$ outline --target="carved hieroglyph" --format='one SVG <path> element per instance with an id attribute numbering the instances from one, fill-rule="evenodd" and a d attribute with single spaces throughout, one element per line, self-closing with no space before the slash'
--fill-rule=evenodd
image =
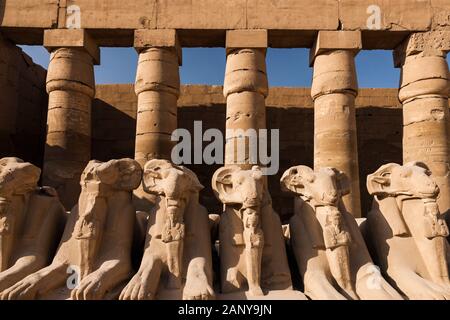
<path id="1" fill-rule="evenodd" d="M 281 179 L 282 189 L 292 192 L 298 196 L 295 200 L 295 213 L 290 222 L 290 240 L 304 283 L 306 294 L 313 299 L 401 299 L 400 295 L 384 280 L 378 269 L 373 263 L 354 217 L 346 211 L 342 203 L 342 196 L 349 192 L 349 181 L 345 174 L 337 169 L 325 167 L 315 171 L 306 166 L 296 166 L 287 170 Z"/>
<path id="2" fill-rule="evenodd" d="M 3 292 L 1 298 L 6 299 L 30 299 L 51 297 L 57 299 L 70 298 L 79 300 L 111 298 L 116 294 L 113 289 L 131 277 L 131 248 L 132 236 L 135 219 L 135 210 L 132 204 L 132 191 L 141 183 L 142 169 L 136 161 L 129 159 L 120 159 L 107 162 L 90 161 L 83 173 L 81 179 L 81 192 L 78 203 L 71 211 L 61 242 L 51 265 L 36 272 L 25 278 Z M 78 279 L 73 284 L 68 277 L 74 272 Z"/>
<path id="3" fill-rule="evenodd" d="M 0 162 L 0 293 L 32 273 L 44 267 L 50 263 L 53 254 L 60 239 L 65 220 L 65 211 L 58 198 L 54 189 L 47 187 L 40 188 L 36 185 L 40 177 L 41 170 L 30 163 L 25 162 L 17 158 L 2 158 Z"/>
<path id="4" fill-rule="evenodd" d="M 278 214 L 273 210 L 270 197 L 260 167 L 256 166 L 249 170 L 242 169 L 236 165 L 219 168 L 213 176 L 212 183 L 213 189 L 216 195 L 225 206 L 225 210 L 221 216 L 219 227 L 221 283 L 222 293 L 227 293 L 245 290 L 248 286 L 249 291 L 252 296 L 260 296 L 264 294 L 262 289 L 271 290 L 283 290 L 292 288 L 290 272 L 288 265 L 281 223 Z"/>
<path id="5" fill-rule="evenodd" d="M 370 240 L 383 271 L 387 273 L 395 286 L 411 299 L 450 299 L 449 262 L 449 245 L 446 238 L 449 234 L 447 225 L 437 203 L 439 188 L 434 180 L 428 167 L 420 162 L 412 162 L 402 165 L 392 163 L 381 166 L 376 172 L 367 177 L 367 187 L 370 194 L 374 196 L 373 208 L 368 215 L 368 227 Z"/>
<path id="6" fill-rule="evenodd" d="M 177 166 L 166 160 L 155 159 L 148 161 L 144 168 L 143 181 L 144 191 L 156 195 L 156 201 L 154 206 L 148 208 L 149 214 L 144 253 L 139 270 L 121 293 L 120 299 L 147 300 L 158 298 L 163 299 L 172 299 L 205 300 L 214 298 L 210 233 L 208 215 L 206 209 L 199 204 L 199 192 L 203 187 L 193 172 L 183 166 Z"/>

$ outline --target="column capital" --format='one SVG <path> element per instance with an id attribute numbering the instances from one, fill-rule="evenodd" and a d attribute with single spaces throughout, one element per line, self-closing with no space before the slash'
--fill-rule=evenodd
<path id="1" fill-rule="evenodd" d="M 176 29 L 137 29 L 134 33 L 134 46 L 138 53 L 139 53 L 143 50 L 150 48 L 163 48 L 174 51 L 178 58 L 179 65 L 182 66 L 182 49 Z"/>
<path id="2" fill-rule="evenodd" d="M 442 31 L 435 31 L 415 33 L 411 34 L 393 50 L 394 66 L 398 68 L 402 67 L 405 62 L 405 59 L 409 56 L 421 53 L 425 53 L 425 55 L 445 56 L 450 50 L 450 31 L 440 30 Z"/>
<path id="3" fill-rule="evenodd" d="M 353 51 L 356 55 L 362 48 L 362 39 L 360 31 L 319 31 L 317 37 L 313 46 L 310 51 L 310 67 L 312 67 L 317 56 L 329 51 L 340 50 L 346 50 Z"/>
<path id="4" fill-rule="evenodd" d="M 256 29 L 254 30 L 228 30 L 226 33 L 226 49 L 227 55 L 232 51 L 239 49 L 249 48 L 250 49 L 261 49 L 266 50 L 268 46 L 268 34 L 267 30 L 263 29 Z"/>
<path id="5" fill-rule="evenodd" d="M 44 31 L 44 47 L 50 52 L 58 48 L 78 48 L 83 49 L 91 56 L 93 60 L 95 65 L 100 65 L 100 50 L 98 45 L 88 33 L 85 29 L 50 29 Z"/>

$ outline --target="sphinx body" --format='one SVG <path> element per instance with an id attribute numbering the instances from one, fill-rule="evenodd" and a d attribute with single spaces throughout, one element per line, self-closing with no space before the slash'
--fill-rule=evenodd
<path id="1" fill-rule="evenodd" d="M 241 169 L 237 164 L 219 168 L 215 173 L 212 180 L 213 189 L 217 197 L 224 205 L 224 211 L 221 216 L 219 224 L 219 243 L 221 278 L 221 289 L 224 294 L 248 290 L 249 296 L 260 297 L 272 290 L 292 290 L 292 286 L 281 222 L 277 213 L 273 210 L 265 179 L 260 168 L 256 165 L 250 170 Z M 298 292 L 298 300 L 304 297 Z"/>
<path id="2" fill-rule="evenodd" d="M 90 161 L 83 172 L 80 183 L 82 189 L 78 202 L 69 215 L 61 241 L 52 263 L 48 266 L 33 273 L 2 292 L 1 299 L 37 299 L 49 297 L 57 299 L 71 298 L 79 300 L 102 299 L 113 293 L 115 288 L 131 277 L 131 251 L 132 235 L 135 218 L 135 210 L 132 204 L 131 192 L 140 185 L 142 170 L 136 161 L 129 159 L 120 159 L 107 162 Z"/>
<path id="3" fill-rule="evenodd" d="M 446 238 L 450 234 L 444 216 L 440 211 L 436 201 L 439 194 L 439 189 L 426 165 L 419 162 L 411 162 L 403 165 L 392 163 L 384 165 L 367 177 L 367 187 L 370 194 L 374 196 L 373 208 L 368 214 L 368 237 L 375 254 L 384 272 L 389 275 L 392 283 L 410 299 L 450 299 L 449 262 L 449 245 Z"/>
<path id="4" fill-rule="evenodd" d="M 120 299 L 127 300 L 176 299 L 182 298 L 189 300 L 206 300 L 214 298 L 210 232 L 207 210 L 199 204 L 199 192 L 203 187 L 193 172 L 184 167 L 175 165 L 166 160 L 153 159 L 146 163 L 144 170 L 142 187 L 145 192 L 152 195 L 155 203 L 149 210 L 148 220 L 143 258 L 138 271 L 121 293 Z"/>
<path id="5" fill-rule="evenodd" d="M 46 266 L 50 263 L 62 233 L 66 216 L 65 211 L 54 189 L 47 187 L 37 187 L 41 172 L 39 168 L 18 158 L 2 158 L 0 162 L 0 293 L 32 273 Z"/>
<path id="6" fill-rule="evenodd" d="M 342 196 L 349 193 L 349 181 L 343 173 L 333 168 L 322 168 L 316 171 L 306 166 L 296 166 L 287 170 L 281 178 L 281 185 L 283 190 L 292 192 L 297 196 L 295 200 L 295 212 L 289 223 L 290 237 L 290 244 L 294 253 L 305 287 L 305 293 L 313 299 L 401 299 L 400 295 L 388 284 L 372 261 L 355 219 L 351 214 L 346 211 L 341 200 Z"/>

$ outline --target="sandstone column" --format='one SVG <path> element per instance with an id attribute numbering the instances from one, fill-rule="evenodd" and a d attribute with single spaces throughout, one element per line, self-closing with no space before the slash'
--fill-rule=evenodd
<path id="1" fill-rule="evenodd" d="M 175 144 L 171 139 L 172 132 L 177 128 L 177 102 L 180 92 L 180 85 L 179 66 L 182 60 L 182 54 L 177 35 L 175 30 L 135 30 L 135 47 L 139 54 L 139 59 L 136 78 L 135 91 L 138 97 L 137 125 L 136 136 L 135 159 L 143 166 L 147 161 L 155 158 L 170 160 L 172 148 Z"/>
<path id="2" fill-rule="evenodd" d="M 450 49 L 450 31 L 436 31 L 431 32 L 411 34 L 394 52 L 395 67 L 401 67 L 401 80 L 399 94 L 399 99 L 403 105 L 403 162 L 420 161 L 428 165 L 436 182 L 441 190 L 438 201 L 441 212 L 445 212 L 450 209 L 449 150 L 448 132 L 449 126 L 448 104 L 449 92 L 449 71 L 445 56 Z"/>
<path id="3" fill-rule="evenodd" d="M 244 135 L 248 129 L 255 129 L 257 134 L 259 129 L 266 129 L 265 100 L 268 94 L 268 84 L 265 59 L 267 44 L 267 30 L 235 30 L 227 32 L 226 44 L 227 52 L 227 60 L 224 85 L 224 94 L 227 103 L 226 114 L 226 130 L 233 130 L 232 134 L 227 133 L 225 151 L 225 164 L 239 164 L 244 169 L 250 169 L 255 163 L 257 159 L 253 159 L 253 165 L 250 156 L 250 145 L 251 139 Z M 239 160 L 238 147 L 245 144 L 245 158 Z M 257 148 L 258 139 L 255 135 L 253 142 Z M 234 130 L 243 130 L 243 134 Z"/>
<path id="4" fill-rule="evenodd" d="M 310 65 L 314 67 L 314 73 L 311 92 L 314 103 L 315 116 L 314 143 L 314 169 L 317 170 L 322 167 L 334 167 L 344 172 L 351 180 L 350 193 L 342 198 L 346 209 L 356 217 L 361 217 L 359 176 L 355 108 L 355 100 L 358 93 L 358 89 L 354 58 L 362 47 L 361 40 L 361 35 L 359 31 L 320 31 L 316 40 L 315 44 L 310 53 Z"/>
<path id="5" fill-rule="evenodd" d="M 265 59 L 267 44 L 267 30 L 235 30 L 227 31 L 226 40 L 227 59 L 224 84 L 224 95 L 226 99 L 226 129 L 225 166 L 235 164 L 248 173 L 253 166 L 259 163 L 258 158 L 258 130 L 266 128 L 265 117 L 265 99 L 268 94 L 268 84 L 266 70 Z M 222 281 L 222 288 L 225 292 L 229 290 L 227 281 L 234 283 L 238 278 L 230 280 L 229 270 L 239 270 L 239 265 L 244 265 L 246 270 L 241 270 L 248 285 L 249 291 L 252 295 L 262 295 L 261 284 L 264 241 L 263 219 L 262 203 L 254 203 L 257 198 L 256 190 L 244 189 L 239 190 L 240 185 L 232 184 L 234 190 L 241 192 L 244 199 L 239 210 L 234 212 L 230 206 L 225 206 L 224 219 L 219 228 L 220 242 L 229 242 L 224 236 L 224 230 L 228 229 L 230 234 L 237 234 L 242 237 L 243 242 L 235 245 L 231 248 L 224 244 L 220 245 L 222 277 L 226 278 L 226 281 Z M 249 179 L 255 179 L 252 174 Z M 247 203 L 249 198 L 253 199 Z M 241 219 L 236 219 L 239 215 Z"/>
<path id="6" fill-rule="evenodd" d="M 44 45 L 51 53 L 50 62 L 47 77 L 47 91 L 49 95 L 49 101 L 47 127 L 47 136 L 44 160 L 43 183 L 56 188 L 62 202 L 68 210 L 76 204 L 80 191 L 79 183 L 81 174 L 91 157 L 91 105 L 95 92 L 95 85 L 93 64 L 100 64 L 100 53 L 99 48 L 85 30 L 54 29 L 56 30 L 46 30 L 44 34 Z"/>
<path id="7" fill-rule="evenodd" d="M 135 36 L 134 45 L 139 55 L 135 87 L 135 91 L 138 97 L 136 138 L 135 145 L 135 159 L 144 167 L 145 163 L 152 159 L 162 159 L 171 160 L 171 152 L 176 142 L 171 141 L 171 135 L 177 128 L 177 102 L 180 92 L 180 84 L 179 67 L 182 61 L 182 52 L 175 29 L 167 29 L 165 30 L 135 30 Z M 142 186 L 134 192 L 135 198 L 135 205 L 139 211 L 148 209 L 149 202 L 153 203 L 153 196 L 143 191 Z"/>

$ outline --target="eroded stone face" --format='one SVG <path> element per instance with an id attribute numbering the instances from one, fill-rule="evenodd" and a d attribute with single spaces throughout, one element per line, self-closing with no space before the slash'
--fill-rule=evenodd
<path id="1" fill-rule="evenodd" d="M 402 166 L 394 163 L 381 166 L 374 174 L 368 176 L 367 181 L 367 186 L 370 194 L 381 196 L 394 196 L 394 197 L 403 195 L 408 197 L 417 198 L 436 198 L 439 194 L 439 188 L 431 176 L 433 174 L 424 163 L 418 162 L 411 162 Z"/>
<path id="2" fill-rule="evenodd" d="M 293 191 L 295 193 L 302 196 L 308 201 L 313 201 L 318 205 L 324 205 L 337 206 L 338 202 L 342 197 L 350 192 L 348 179 L 343 172 L 336 169 L 327 167 L 319 169 L 316 174 L 310 167 L 302 166 L 295 166 L 286 171 L 281 179 L 281 185 L 284 189 Z"/>
<path id="3" fill-rule="evenodd" d="M 399 290 L 411 299 L 448 299 L 450 292 L 448 269 L 448 244 L 446 238 L 449 234 L 448 228 L 444 219 L 444 215 L 440 212 L 437 200 L 439 193 L 439 189 L 428 166 L 420 162 L 412 162 L 402 165 L 392 163 L 381 166 L 376 172 L 367 177 L 367 187 L 370 194 L 375 196 L 372 210 L 368 215 L 369 228 L 372 244 L 379 258 L 381 267 L 392 278 Z"/>
<path id="4" fill-rule="evenodd" d="M 235 204 L 242 205 L 243 208 L 259 208 L 263 199 L 264 181 L 261 169 L 257 166 L 255 166 L 250 170 L 239 170 L 237 166 L 228 166 L 230 167 L 225 167 L 216 172 L 213 178 L 213 187 L 216 194 L 222 203 L 231 205 Z"/>
<path id="5" fill-rule="evenodd" d="M 40 169 L 29 163 L 24 162 L 17 158 L 2 158 L 0 161 L 0 197 L 7 199 L 14 195 L 22 195 L 35 189 L 41 173 Z"/>

